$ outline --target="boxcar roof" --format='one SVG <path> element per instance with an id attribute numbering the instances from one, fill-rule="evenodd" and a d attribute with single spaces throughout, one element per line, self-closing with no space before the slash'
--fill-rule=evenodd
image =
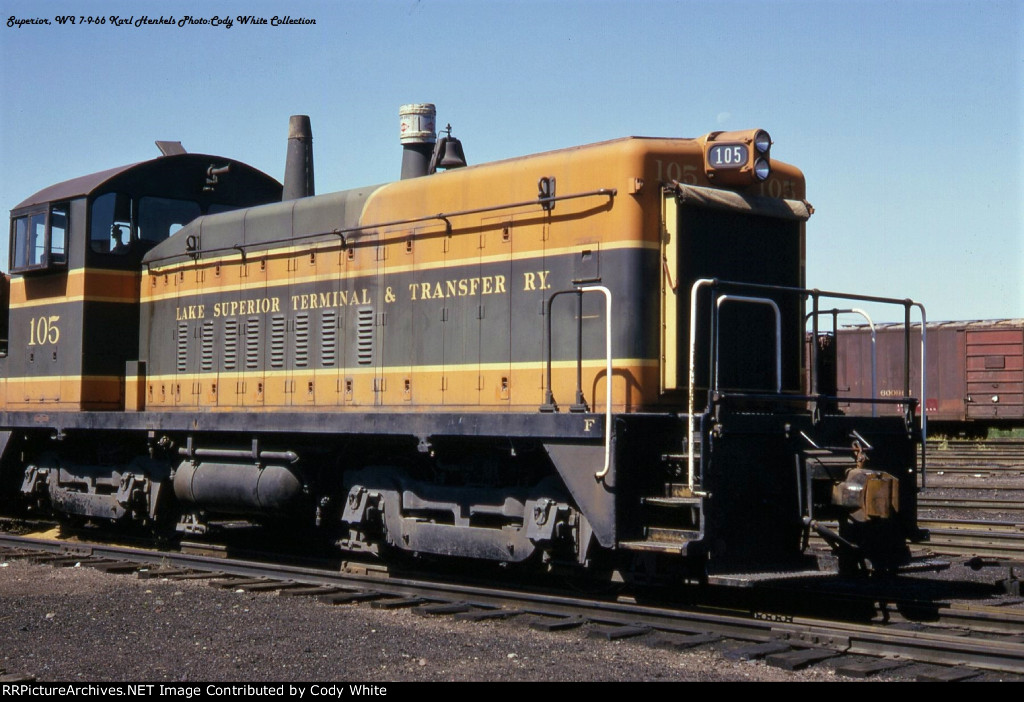
<path id="1" fill-rule="evenodd" d="M 927 322 L 928 330 L 947 328 L 963 328 L 967 329 L 984 328 L 1007 328 L 1024 327 L 1024 318 L 1013 318 L 1009 319 L 971 320 Z M 898 329 L 902 329 L 904 325 L 900 322 L 888 322 L 884 323 L 875 323 L 876 331 Z M 843 325 L 842 329 L 861 330 L 866 331 L 870 327 L 865 323 Z M 912 329 L 921 327 L 920 322 L 910 324 Z"/>

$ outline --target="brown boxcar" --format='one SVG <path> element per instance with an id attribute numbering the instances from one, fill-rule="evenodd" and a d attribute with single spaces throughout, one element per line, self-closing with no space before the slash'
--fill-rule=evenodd
<path id="1" fill-rule="evenodd" d="M 926 397 L 922 400 L 932 428 L 953 428 L 974 433 L 994 425 L 1012 426 L 1024 424 L 1024 319 L 1006 319 L 928 323 L 926 333 Z M 838 393 L 840 397 L 871 397 L 871 329 L 866 324 L 840 329 L 838 346 Z M 903 364 L 904 324 L 882 324 L 876 326 L 877 372 L 876 398 L 904 396 Z M 911 394 L 916 395 L 920 386 L 920 357 L 911 355 Z M 870 412 L 872 407 L 840 402 L 840 409 L 849 413 L 862 415 Z M 920 345 L 920 325 L 911 325 L 911 339 L 914 346 Z M 879 414 L 899 411 L 895 406 L 877 405 Z"/>

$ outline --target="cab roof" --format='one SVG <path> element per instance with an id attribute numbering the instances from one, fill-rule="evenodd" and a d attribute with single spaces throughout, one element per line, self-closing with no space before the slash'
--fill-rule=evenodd
<path id="1" fill-rule="evenodd" d="M 162 156 L 78 177 L 49 186 L 35 193 L 14 207 L 13 212 L 47 203 L 74 199 L 87 196 L 98 190 L 115 186 L 131 188 L 132 184 L 157 177 L 160 171 L 166 171 L 165 177 L 183 167 L 192 173 L 194 169 L 204 169 L 209 165 L 223 166 L 229 164 L 234 171 L 249 174 L 249 180 L 254 178 L 276 189 L 276 196 L 260 198 L 259 202 L 280 199 L 280 184 L 273 178 L 242 162 L 220 156 L 204 154 L 183 153 Z"/>

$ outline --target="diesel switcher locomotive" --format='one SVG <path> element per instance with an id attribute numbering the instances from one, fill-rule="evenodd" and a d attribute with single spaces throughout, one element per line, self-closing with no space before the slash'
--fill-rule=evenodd
<path id="1" fill-rule="evenodd" d="M 916 523 L 918 415 L 911 390 L 878 400 L 901 410 L 861 417 L 837 409 L 835 373 L 818 320 L 833 306 L 860 300 L 891 303 L 907 318 L 918 303 L 805 289 L 805 222 L 811 215 L 801 171 L 772 157 L 772 140 L 764 130 L 713 132 L 695 139 L 630 137 L 469 167 L 451 130 L 437 134 L 433 105 L 409 105 L 401 109 L 402 179 L 386 184 L 315 196 L 309 118 L 291 118 L 284 184 L 232 158 L 187 153 L 178 143 L 159 142 L 161 157 L 60 183 L 34 194 L 11 210 L 9 288 L 0 325 L 7 332 L 0 364 L 0 499 L 6 511 L 32 511 L 71 520 L 140 526 L 171 534 L 200 534 L 227 520 L 249 521 L 305 539 L 311 532 L 341 552 L 385 559 L 398 554 L 620 573 L 627 577 L 705 579 L 710 575 L 805 568 L 809 534 L 822 535 L 846 569 L 892 571 L 909 559 L 908 542 L 925 538 Z"/>

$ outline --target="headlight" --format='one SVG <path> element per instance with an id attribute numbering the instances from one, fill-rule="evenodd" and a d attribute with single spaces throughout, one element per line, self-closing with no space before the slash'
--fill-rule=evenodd
<path id="1" fill-rule="evenodd" d="M 770 135 L 765 130 L 758 130 L 754 138 L 754 146 L 758 153 L 763 154 L 767 153 L 772 144 Z"/>
<path id="2" fill-rule="evenodd" d="M 754 176 L 760 181 L 766 180 L 770 174 L 770 165 L 767 159 L 763 158 L 759 158 L 755 160 L 754 169 Z"/>

